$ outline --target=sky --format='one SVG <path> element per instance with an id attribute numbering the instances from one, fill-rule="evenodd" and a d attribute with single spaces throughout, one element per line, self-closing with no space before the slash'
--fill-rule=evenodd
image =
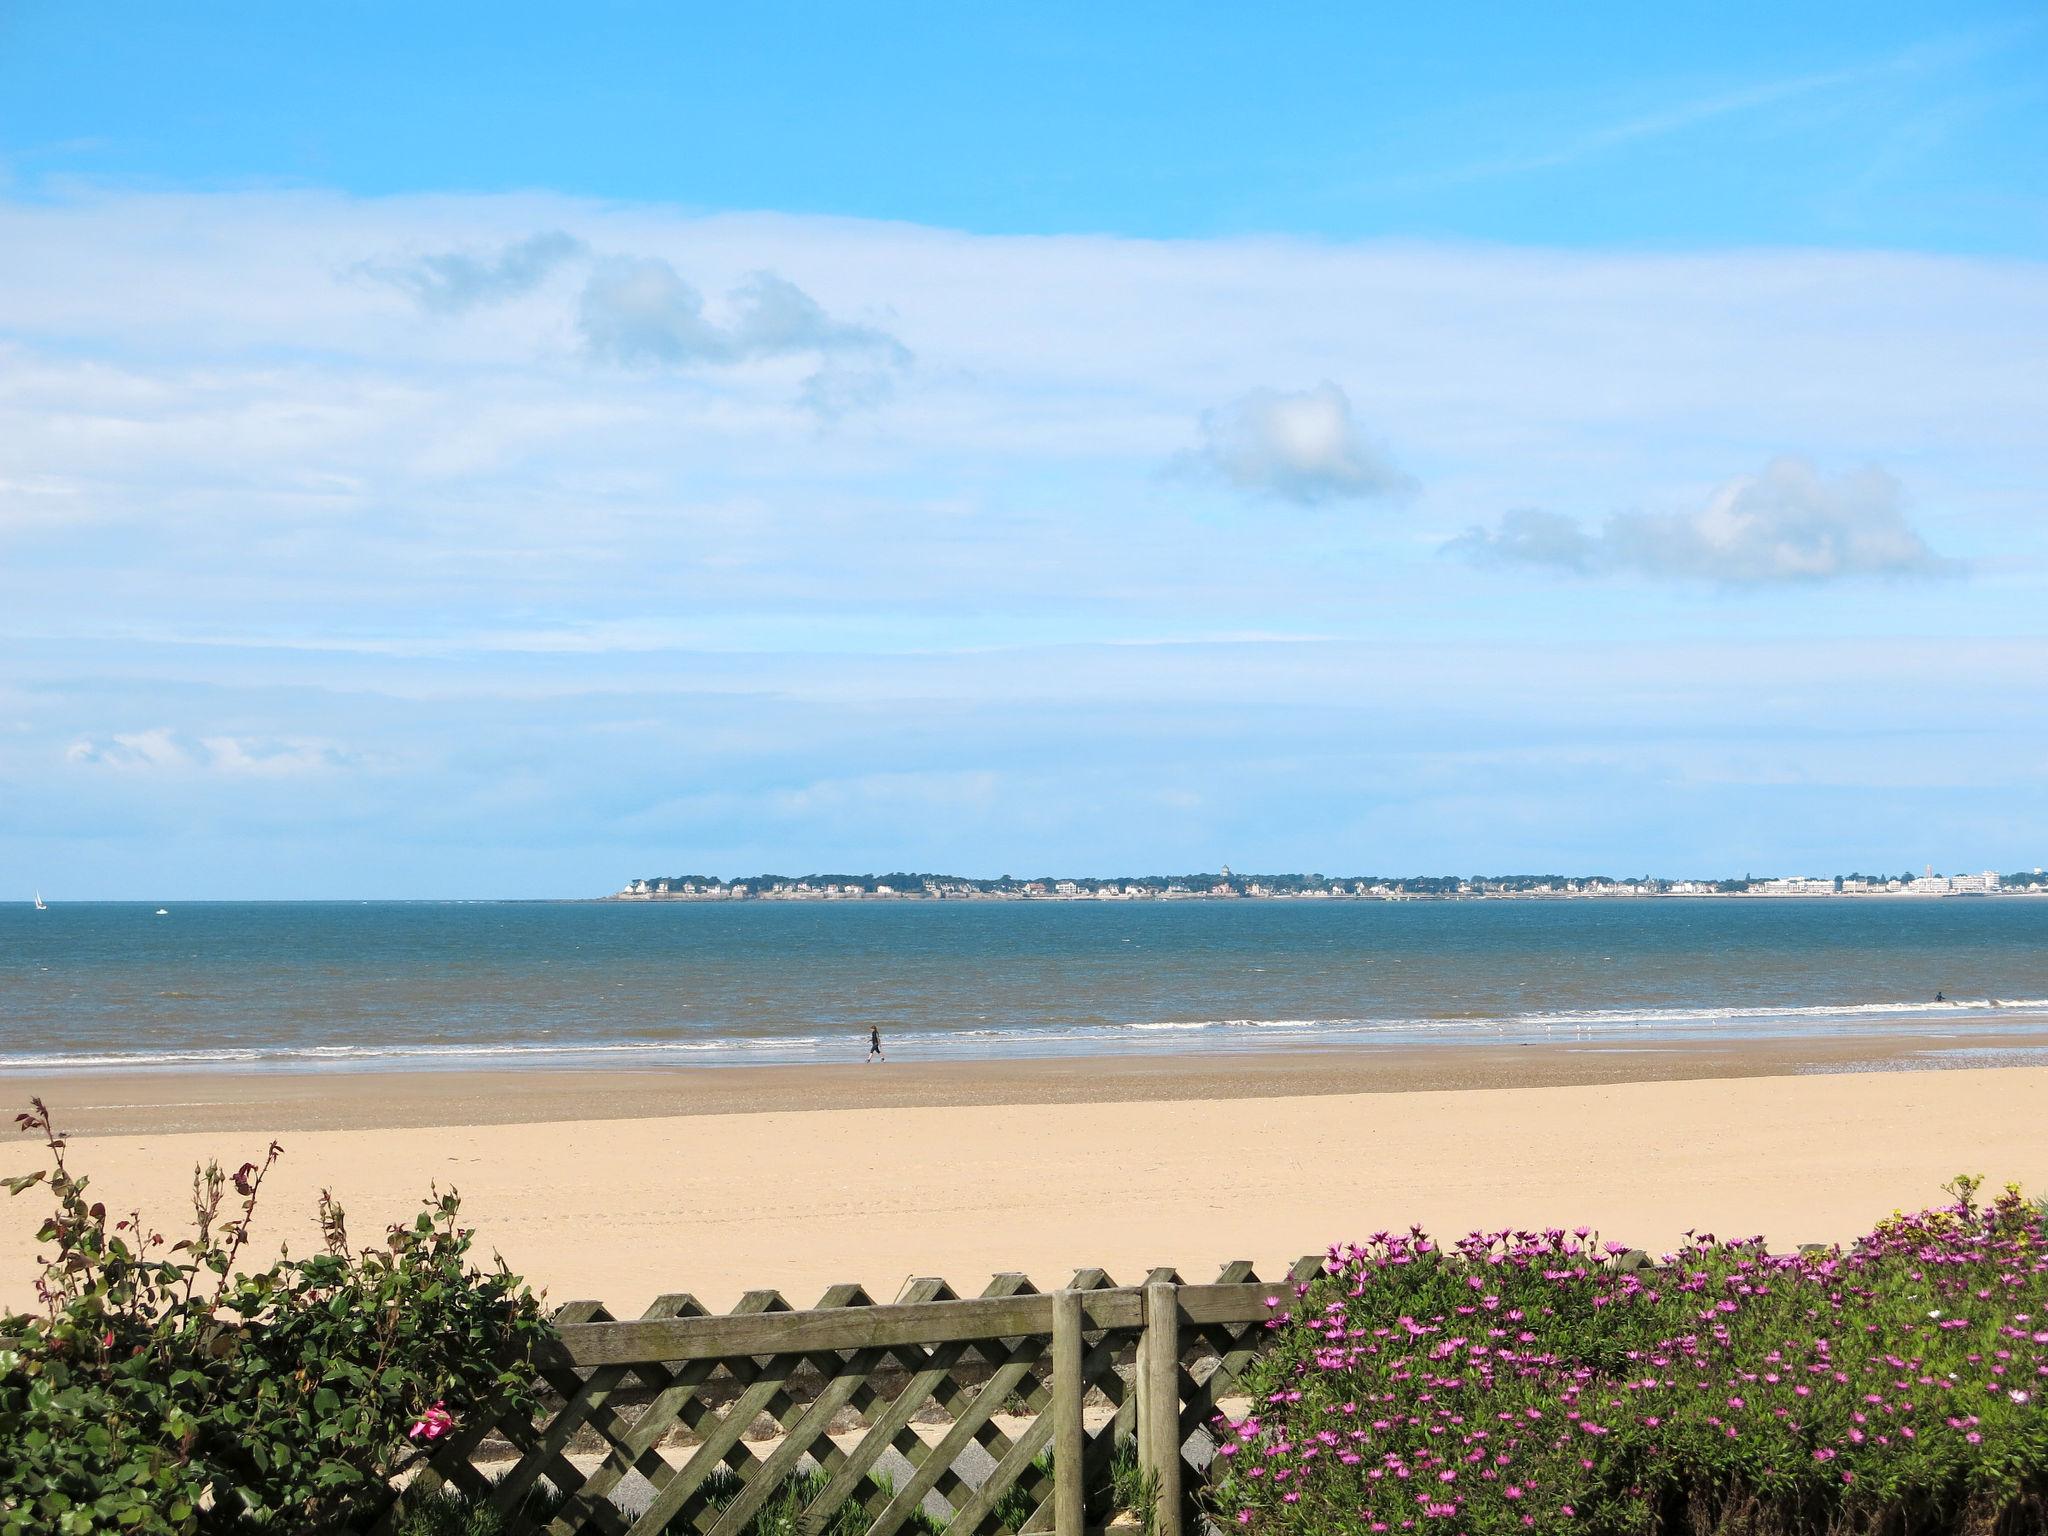
<path id="1" fill-rule="evenodd" d="M 0 0 L 0 899 L 584 896 L 644 874 L 920 870 L 989 874 L 1250 870 L 1727 874 L 2033 868 L 2048 854 L 2048 24 L 2039 6 L 1097 7 L 538 5 L 76 6 Z"/>

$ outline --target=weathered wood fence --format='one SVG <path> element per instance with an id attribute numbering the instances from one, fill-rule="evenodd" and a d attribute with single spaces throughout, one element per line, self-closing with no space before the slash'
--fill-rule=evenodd
<path id="1" fill-rule="evenodd" d="M 539 1413 L 473 1413 L 412 1482 L 378 1530 L 389 1533 L 406 1507 L 449 1486 L 506 1514 L 516 1528 L 558 1536 L 744 1536 L 771 1507 L 803 1536 L 923 1536 L 942 1524 L 948 1536 L 1073 1536 L 1119 1528 L 1176 1536 L 1200 1522 L 1195 1496 L 1211 1459 L 1211 1419 L 1271 1337 L 1265 1323 L 1323 1263 L 1311 1255 L 1274 1282 L 1261 1281 L 1245 1261 L 1226 1266 L 1215 1283 L 1189 1284 L 1167 1269 L 1126 1287 L 1091 1269 L 1049 1294 L 1018 1274 L 997 1276 L 978 1298 L 960 1299 L 942 1279 L 912 1280 L 895 1303 L 875 1304 L 857 1285 L 834 1286 L 814 1308 L 794 1310 L 775 1292 L 752 1292 L 728 1315 L 709 1315 L 686 1294 L 660 1297 L 639 1320 L 617 1321 L 597 1302 L 571 1302 L 557 1313 L 559 1340 L 539 1363 L 544 1406 Z M 548 1493 L 544 1516 L 531 1516 L 536 1491 Z"/>

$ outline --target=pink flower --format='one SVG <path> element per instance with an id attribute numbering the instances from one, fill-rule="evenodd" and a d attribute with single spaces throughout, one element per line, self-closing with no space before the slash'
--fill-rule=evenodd
<path id="1" fill-rule="evenodd" d="M 408 1437 L 415 1441 L 434 1442 L 453 1429 L 455 1421 L 442 1402 L 436 1401 L 410 1428 Z"/>

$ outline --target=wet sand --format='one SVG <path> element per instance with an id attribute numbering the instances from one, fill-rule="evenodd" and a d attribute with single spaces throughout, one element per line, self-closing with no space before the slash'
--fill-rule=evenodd
<path id="1" fill-rule="evenodd" d="M 2048 1021 L 2027 1019 L 2001 1030 L 1936 1031 L 1745 1043 L 1550 1039 L 1431 1048 L 1359 1046 L 1297 1052 L 1267 1048 L 1174 1055 L 928 1062 L 899 1057 L 884 1064 L 564 1070 L 426 1070 L 415 1072 L 111 1072 L 58 1075 L 0 1074 L 0 1105 L 15 1106 L 38 1093 L 62 1109 L 62 1123 L 73 1134 L 107 1135 L 214 1129 L 327 1130 L 486 1125 L 867 1109 L 1111 1103 L 1368 1094 L 1903 1070 L 1935 1070 L 2048 1063 Z"/>

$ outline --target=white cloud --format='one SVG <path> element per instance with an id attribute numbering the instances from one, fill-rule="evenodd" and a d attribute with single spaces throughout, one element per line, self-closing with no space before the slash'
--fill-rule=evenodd
<path id="1" fill-rule="evenodd" d="M 1621 573 L 1746 585 L 1818 582 L 1851 577 L 1922 577 L 1956 573 L 1960 566 L 1936 553 L 1903 514 L 1899 483 L 1881 471 L 1869 468 L 1828 482 L 1805 460 L 1780 457 L 1759 473 L 1725 481 L 1698 508 L 1678 513 L 1632 512 L 1614 514 L 1597 526 L 1542 509 L 1510 512 L 1492 529 L 1473 527 L 1445 548 L 1475 564 L 1549 567 L 1587 575 Z"/>
<path id="2" fill-rule="evenodd" d="M 280 740 L 209 736 L 201 741 L 210 769 L 223 774 L 270 778 L 285 777 L 324 771 L 347 766 L 347 756 L 329 745 L 313 741 L 286 739 Z"/>
<path id="3" fill-rule="evenodd" d="M 1344 634 L 1390 607 L 1427 630 L 1454 575 L 1426 557 L 1461 529 L 1524 505 L 1603 509 L 1683 510 L 1719 478 L 1795 442 L 1819 464 L 1881 463 L 1909 477 L 1926 541 L 2018 597 L 2048 561 L 2048 533 L 2027 493 L 2048 481 L 2048 387 L 2033 360 L 2048 329 L 2048 264 L 1856 253 L 1774 252 L 1674 255 L 1228 240 L 1017 239 L 827 218 L 717 216 L 538 197 L 373 199 L 251 192 L 0 204 L 0 616 L 12 635 L 263 635 L 281 642 L 447 637 L 687 616 L 710 632 L 839 648 L 992 644 L 1055 624 L 1080 640 L 1161 634 L 1198 612 L 1210 627 Z M 399 251 L 499 253 L 552 229 L 660 264 L 654 313 L 688 363 L 594 366 L 578 323 L 588 268 L 573 262 L 527 295 L 435 325 L 392 291 L 336 276 Z M 1193 445 L 1195 419 L 1258 382 L 1298 388 L 1340 380 L 1348 410 L 1322 403 L 1323 435 L 1276 450 L 1239 411 L 1213 412 L 1217 455 L 1273 495 L 1354 488 L 1386 464 L 1352 439 L 1384 438 L 1427 491 L 1402 518 L 1191 519 L 1157 467 Z M 870 330 L 917 354 L 913 370 L 852 346 Z M 877 375 L 894 383 L 885 400 L 826 433 L 817 412 L 874 402 Z M 1974 623 L 1960 582 L 1943 622 Z"/>
<path id="4" fill-rule="evenodd" d="M 430 313 L 453 314 L 524 295 L 539 287 L 559 266 L 587 252 L 583 242 L 559 230 L 540 232 L 504 246 L 489 256 L 465 249 L 423 255 L 407 261 L 367 261 L 353 269 L 361 276 L 399 289 Z"/>
<path id="5" fill-rule="evenodd" d="M 728 320 L 722 323 L 706 315 L 703 295 L 661 257 L 607 257 L 598 263 L 582 293 L 578 323 L 586 346 L 593 356 L 624 365 L 727 364 L 792 355 L 860 354 L 898 364 L 908 361 L 908 351 L 895 338 L 876 328 L 834 319 L 803 289 L 771 271 L 752 271 L 727 297 Z"/>
<path id="6" fill-rule="evenodd" d="M 79 737 L 66 748 L 66 761 L 78 766 L 130 773 L 148 772 L 282 778 L 346 766 L 346 755 L 326 743 L 297 738 L 275 739 L 213 735 L 193 740 L 166 726 L 143 731 L 115 733 L 102 737 Z"/>
<path id="7" fill-rule="evenodd" d="M 1337 500 L 1396 496 L 1408 493 L 1414 486 L 1367 437 L 1353 415 L 1349 399 L 1337 385 L 1326 380 L 1310 390 L 1293 393 L 1258 389 L 1222 407 L 1203 412 L 1199 421 L 1200 446 L 1176 462 L 1216 474 L 1238 488 L 1308 505 Z"/>
<path id="8" fill-rule="evenodd" d="M 66 760 L 74 764 L 127 771 L 176 770 L 190 767 L 192 758 L 169 728 L 156 728 L 139 732 L 119 733 L 103 738 L 81 738 L 72 742 L 66 750 Z"/>

